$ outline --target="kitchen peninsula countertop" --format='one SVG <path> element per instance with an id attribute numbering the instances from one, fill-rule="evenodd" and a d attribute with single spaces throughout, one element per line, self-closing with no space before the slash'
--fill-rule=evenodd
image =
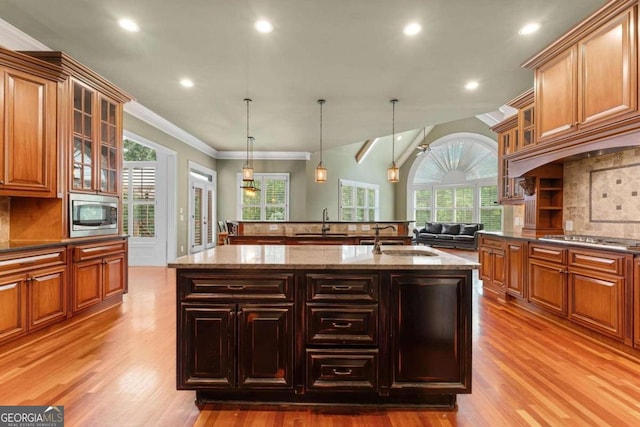
<path id="1" fill-rule="evenodd" d="M 442 269 L 468 270 L 480 268 L 478 263 L 433 248 L 422 246 L 382 246 L 383 254 L 373 255 L 371 246 L 347 245 L 315 245 L 311 246 L 301 245 L 226 245 L 191 255 L 180 257 L 168 265 L 172 268 L 205 269 L 252 269 L 256 270 L 293 268 L 316 269 L 320 268 L 341 269 L 363 268 L 377 270 L 425 270 Z"/>

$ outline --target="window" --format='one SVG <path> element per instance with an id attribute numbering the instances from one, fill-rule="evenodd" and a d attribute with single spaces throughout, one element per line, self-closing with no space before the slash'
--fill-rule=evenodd
<path id="1" fill-rule="evenodd" d="M 242 189 L 242 174 L 237 174 L 239 210 L 238 208 L 240 220 L 248 221 L 252 220 L 259 221 L 287 221 L 289 217 L 289 174 L 275 173 L 254 173 L 254 184 L 258 191 L 250 192 Z"/>
<path id="2" fill-rule="evenodd" d="M 339 221 L 344 221 L 361 222 L 374 221 L 378 220 L 379 210 L 379 186 L 374 184 L 370 184 L 340 179 Z"/>
<path id="3" fill-rule="evenodd" d="M 498 189 L 497 185 L 490 185 L 488 186 L 482 186 L 479 188 L 480 200 L 480 220 L 484 225 L 484 229 L 490 231 L 502 231 L 502 207 L 496 204 L 498 197 Z"/>
<path id="4" fill-rule="evenodd" d="M 497 147 L 495 141 L 481 135 L 466 133 L 450 134 L 431 143 L 431 149 L 421 155 L 420 159 L 412 167 L 410 174 L 411 182 L 408 186 L 408 192 L 414 196 L 408 199 L 408 212 L 413 211 L 417 227 L 422 227 L 424 223 L 432 221 L 465 223 L 482 222 L 487 230 L 498 231 L 502 229 L 502 206 L 496 205 L 497 197 Z"/>
<path id="5" fill-rule="evenodd" d="M 155 150 L 126 138 L 123 143 L 123 157 L 125 161 L 122 172 L 123 190 L 123 233 L 127 234 L 134 238 L 156 238 L 156 154 Z"/>
<path id="6" fill-rule="evenodd" d="M 156 167 L 151 165 L 147 166 L 141 166 L 142 162 L 136 162 L 126 165 L 123 169 L 123 232 L 133 237 L 156 237 L 155 220 L 156 194 Z"/>
<path id="7" fill-rule="evenodd" d="M 415 217 L 416 224 L 424 224 L 428 221 L 431 221 L 432 215 L 432 188 L 427 188 L 425 189 L 419 189 L 414 191 L 414 195 Z"/>

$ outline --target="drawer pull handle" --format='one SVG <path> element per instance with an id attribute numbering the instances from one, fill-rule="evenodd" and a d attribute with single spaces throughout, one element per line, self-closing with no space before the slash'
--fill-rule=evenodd
<path id="1" fill-rule="evenodd" d="M 243 290 L 247 287 L 244 285 L 227 285 L 227 289 L 232 290 Z"/>
<path id="2" fill-rule="evenodd" d="M 334 368 L 333 371 L 334 374 L 340 376 L 352 375 L 352 369 L 338 368 Z"/>
<path id="3" fill-rule="evenodd" d="M 337 322 L 333 322 L 332 325 L 335 328 L 339 328 L 346 329 L 351 327 L 353 323 L 349 322 L 343 322 L 341 323 Z"/>
<path id="4" fill-rule="evenodd" d="M 338 290 L 342 291 L 346 291 L 351 290 L 351 286 L 347 285 L 334 285 L 333 287 L 332 285 L 332 290 L 338 291 Z"/>

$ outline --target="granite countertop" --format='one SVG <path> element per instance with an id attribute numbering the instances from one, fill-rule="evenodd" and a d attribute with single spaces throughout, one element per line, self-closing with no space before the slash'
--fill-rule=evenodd
<path id="1" fill-rule="evenodd" d="M 72 244 L 77 245 L 112 239 L 124 238 L 128 238 L 128 235 L 104 235 L 100 236 L 93 236 L 71 239 L 49 240 L 30 240 L 8 241 L 0 241 L 0 253 L 9 253 L 18 251 L 29 250 L 42 249 Z"/>
<path id="2" fill-rule="evenodd" d="M 359 268 L 379 270 L 430 270 L 437 269 L 468 270 L 480 268 L 478 263 L 433 248 L 422 246 L 400 246 L 396 245 L 382 246 L 383 253 L 388 250 L 389 254 L 373 255 L 371 246 L 349 245 L 225 245 L 195 254 L 181 257 L 168 265 L 172 268 L 205 269 L 253 269 L 257 270 L 270 269 L 297 268 L 314 269 L 322 268 L 333 269 L 348 269 Z"/>

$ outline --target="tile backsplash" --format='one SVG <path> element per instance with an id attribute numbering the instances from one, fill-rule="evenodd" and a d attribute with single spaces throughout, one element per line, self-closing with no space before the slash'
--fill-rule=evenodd
<path id="1" fill-rule="evenodd" d="M 10 230 L 10 201 L 9 197 L 0 197 L 0 242 L 3 241 L 5 242 L 9 240 Z"/>
<path id="2" fill-rule="evenodd" d="M 635 148 L 611 154 L 590 157 L 564 163 L 564 190 L 563 195 L 564 205 L 563 216 L 564 222 L 573 221 L 573 231 L 565 230 L 565 234 L 579 234 L 640 239 L 640 175 L 640 148 Z"/>

